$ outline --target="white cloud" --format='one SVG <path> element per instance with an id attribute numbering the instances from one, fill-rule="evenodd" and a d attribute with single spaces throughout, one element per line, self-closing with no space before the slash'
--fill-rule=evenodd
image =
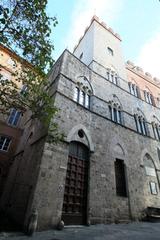
<path id="1" fill-rule="evenodd" d="M 73 48 L 77 43 L 79 39 L 83 34 L 85 29 L 90 23 L 90 21 L 93 16 L 93 15 L 97 15 L 100 19 L 110 25 L 111 22 L 118 16 L 118 12 L 120 11 L 122 6 L 123 0 L 76 0 L 76 4 L 72 14 L 71 19 L 72 24 L 67 36 L 65 40 L 65 42 L 70 50 L 74 49 Z"/>
<path id="2" fill-rule="evenodd" d="M 141 66 L 144 70 L 145 71 L 149 72 L 154 76 L 160 78 L 160 29 L 150 40 L 146 41 L 146 42 L 141 49 L 141 50 L 136 62 L 137 62 L 139 66 Z"/>

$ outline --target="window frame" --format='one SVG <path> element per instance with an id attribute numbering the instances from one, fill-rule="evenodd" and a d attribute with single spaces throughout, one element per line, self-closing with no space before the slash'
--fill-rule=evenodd
<path id="1" fill-rule="evenodd" d="M 128 82 L 129 89 L 130 93 L 131 94 L 136 97 L 138 97 L 138 86 L 135 84 L 131 82 Z"/>
<path id="2" fill-rule="evenodd" d="M 122 125 L 122 111 L 120 107 L 118 106 L 119 107 L 115 106 L 109 105 L 110 119 L 114 122 Z"/>
<path id="3" fill-rule="evenodd" d="M 157 183 L 153 181 L 150 181 L 149 183 L 150 187 L 150 191 L 152 195 L 158 195 L 158 190 Z M 153 186 L 154 184 L 154 188 Z"/>
<path id="4" fill-rule="evenodd" d="M 118 86 L 119 84 L 118 80 L 119 78 L 118 74 L 110 69 L 107 69 L 106 74 L 106 79 L 115 85 Z"/>
<path id="5" fill-rule="evenodd" d="M 84 92 L 86 91 L 80 89 L 80 88 L 76 86 L 74 90 L 74 98 L 73 96 L 74 101 L 81 105 L 82 106 L 88 109 L 90 109 L 91 103 L 91 96 L 88 92 Z"/>
<path id="6" fill-rule="evenodd" d="M 148 134 L 148 130 L 146 129 L 148 129 L 146 120 L 145 119 L 143 116 L 139 116 L 135 114 L 134 116 L 136 127 L 138 133 L 144 135 L 142 136 L 146 136 L 150 135 Z"/>
<path id="7" fill-rule="evenodd" d="M 17 110 L 16 110 L 14 107 L 11 111 L 9 116 L 7 122 L 9 125 L 17 127 L 15 126 L 17 126 L 21 116 L 21 112 Z M 12 112 L 16 111 L 15 112 L 15 113 Z"/>
<path id="8" fill-rule="evenodd" d="M 145 90 L 144 91 L 144 95 L 145 103 L 146 101 L 149 105 L 150 104 L 154 106 L 153 100 L 152 97 L 153 97 L 151 93 L 149 91 Z"/>
<path id="9" fill-rule="evenodd" d="M 12 141 L 10 137 L 2 135 L 0 135 L 0 141 L 1 143 L 1 138 L 4 138 L 4 142 L 3 140 L 2 145 L 0 148 L 0 151 L 4 152 L 8 152 L 11 144 L 11 140 Z M 7 140 L 9 140 L 9 144 L 8 142 L 6 149 L 4 149 L 6 144 Z"/>
<path id="10" fill-rule="evenodd" d="M 154 134 L 154 138 L 157 140 L 160 140 L 160 128 L 159 124 L 152 122 L 152 129 Z"/>

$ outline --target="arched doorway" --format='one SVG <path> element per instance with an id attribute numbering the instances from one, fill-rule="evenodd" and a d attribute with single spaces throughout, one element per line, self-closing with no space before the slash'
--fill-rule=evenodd
<path id="1" fill-rule="evenodd" d="M 64 221 L 65 225 L 74 224 L 74 225 L 79 224 L 86 224 L 87 212 L 87 199 L 88 181 L 88 177 L 89 155 L 89 150 L 84 144 L 77 142 L 74 141 L 70 143 L 67 169 L 65 185 L 64 199 L 63 204 L 62 220 Z"/>

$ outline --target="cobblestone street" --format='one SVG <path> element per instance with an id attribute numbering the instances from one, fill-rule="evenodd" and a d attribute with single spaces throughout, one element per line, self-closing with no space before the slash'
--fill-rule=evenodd
<path id="1" fill-rule="evenodd" d="M 93 225 L 89 227 L 81 226 L 66 227 L 63 231 L 57 231 L 53 230 L 40 232 L 35 233 L 30 239 L 37 240 L 123 240 L 156 240 L 160 239 L 160 223 L 154 223 L 138 222 L 140 223 L 120 224 L 97 225 Z M 22 233 L 7 233 L 3 232 L 1 233 L 0 234 L 0 239 L 11 240 L 9 239 L 16 240 L 25 240 L 30 238 Z"/>

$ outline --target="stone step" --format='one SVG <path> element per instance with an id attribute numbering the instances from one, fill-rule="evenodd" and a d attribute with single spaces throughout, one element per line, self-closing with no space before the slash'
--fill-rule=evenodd
<path id="1" fill-rule="evenodd" d="M 116 220 L 115 223 L 118 224 L 127 224 L 131 222 L 131 220 L 129 219 L 118 219 L 120 220 Z"/>

